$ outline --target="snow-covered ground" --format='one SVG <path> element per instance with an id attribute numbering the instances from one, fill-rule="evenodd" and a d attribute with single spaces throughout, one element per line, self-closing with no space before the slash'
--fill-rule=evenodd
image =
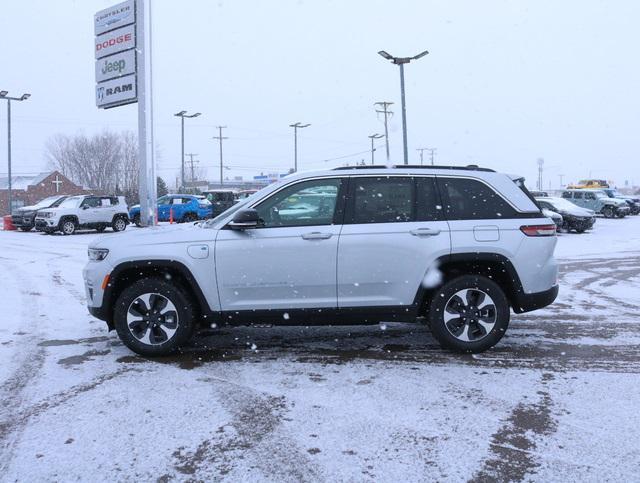
<path id="1" fill-rule="evenodd" d="M 473 357 L 442 352 L 423 325 L 389 324 L 374 327 L 252 328 L 220 329 L 183 354 L 153 362 L 131 354 L 105 326 L 86 312 L 81 274 L 88 242 L 97 235 L 49 236 L 33 233 L 0 232 L 0 292 L 2 296 L 0 338 L 0 481 L 213 481 L 394 481 L 440 480 L 637 481 L 640 468 L 640 216 L 620 220 L 599 219 L 592 234 L 560 234 L 557 255 L 562 262 L 561 293 L 555 305 L 541 311 L 513 316 L 508 334 L 495 349 Z"/>

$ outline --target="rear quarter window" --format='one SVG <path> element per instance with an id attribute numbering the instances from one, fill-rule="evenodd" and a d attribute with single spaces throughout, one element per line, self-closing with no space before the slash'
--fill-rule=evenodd
<path id="1" fill-rule="evenodd" d="M 438 178 L 437 182 L 444 206 L 445 216 L 450 220 L 518 218 L 522 216 L 503 198 L 491 188 L 480 181 L 466 178 Z"/>

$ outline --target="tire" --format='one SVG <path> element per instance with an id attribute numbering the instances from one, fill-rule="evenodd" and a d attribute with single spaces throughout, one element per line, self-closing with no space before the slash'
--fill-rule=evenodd
<path id="1" fill-rule="evenodd" d="M 122 342 L 131 350 L 143 356 L 159 356 L 171 354 L 187 342 L 193 333 L 193 304 L 187 295 L 170 283 L 158 278 L 144 278 L 125 288 L 118 298 L 114 312 L 114 322 L 117 333 Z M 154 309 L 153 304 L 161 313 L 152 315 L 152 321 L 145 320 L 148 313 Z M 149 323 L 157 324 L 150 328 Z M 158 309 L 163 303 L 165 308 Z"/>
<path id="2" fill-rule="evenodd" d="M 586 230 L 586 228 L 576 228 L 576 233 L 581 234 L 585 232 Z"/>
<path id="3" fill-rule="evenodd" d="M 126 219 L 122 216 L 118 216 L 116 217 L 115 217 L 112 223 L 112 228 L 114 232 L 120 232 L 125 230 L 127 225 L 127 223 Z"/>
<path id="4" fill-rule="evenodd" d="M 477 275 L 465 275 L 449 281 L 434 293 L 430 306 L 429 314 L 430 326 L 433 334 L 443 348 L 459 352 L 476 353 L 484 351 L 492 347 L 500 341 L 508 327 L 510 316 L 510 308 L 509 303 L 502 289 L 493 281 L 485 277 Z"/>
<path id="5" fill-rule="evenodd" d="M 613 218 L 615 215 L 614 209 L 612 207 L 608 206 L 607 206 L 603 208 L 602 213 L 603 214 L 605 218 Z"/>
<path id="6" fill-rule="evenodd" d="M 188 223 L 192 222 L 197 221 L 198 218 L 197 217 L 194 213 L 186 213 L 182 218 L 181 222 L 182 221 L 184 223 Z"/>
<path id="7" fill-rule="evenodd" d="M 626 214 L 621 212 L 622 213 L 618 213 L 615 215 L 619 218 L 623 218 L 627 215 Z"/>
<path id="8" fill-rule="evenodd" d="M 132 221 L 137 227 L 141 227 L 140 219 L 140 215 L 139 214 L 135 214 L 132 220 Z"/>
<path id="9" fill-rule="evenodd" d="M 69 218 L 65 219 L 64 219 L 60 222 L 59 229 L 64 235 L 70 235 L 74 234 L 77 228 L 77 224 L 73 219 Z"/>
<path id="10" fill-rule="evenodd" d="M 21 225 L 20 230 L 24 232 L 28 232 L 32 230 L 33 226 L 22 226 Z"/>

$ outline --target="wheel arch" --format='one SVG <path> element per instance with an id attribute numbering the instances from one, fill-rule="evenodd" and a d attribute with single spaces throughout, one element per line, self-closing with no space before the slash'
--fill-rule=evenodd
<path id="1" fill-rule="evenodd" d="M 180 262 L 168 260 L 156 260 L 150 259 L 125 262 L 119 264 L 111 271 L 108 283 L 104 291 L 102 303 L 104 317 L 110 329 L 114 328 L 113 318 L 115 303 L 124 289 L 137 281 L 145 278 L 158 277 L 167 279 L 184 289 L 186 295 L 191 298 L 194 305 L 194 313 L 201 316 L 206 316 L 212 313 L 208 303 L 201 289 L 189 268 Z"/>
<path id="2" fill-rule="evenodd" d="M 435 262 L 442 276 L 438 284 L 432 287 L 420 286 L 416 294 L 414 304 L 417 308 L 419 315 L 425 315 L 428 310 L 429 302 L 438 289 L 452 279 L 462 275 L 479 275 L 484 276 L 494 281 L 503 289 L 508 300 L 515 312 L 519 306 L 518 297 L 523 291 L 522 283 L 515 268 L 510 260 L 503 255 L 496 253 L 457 253 L 440 257 Z"/>

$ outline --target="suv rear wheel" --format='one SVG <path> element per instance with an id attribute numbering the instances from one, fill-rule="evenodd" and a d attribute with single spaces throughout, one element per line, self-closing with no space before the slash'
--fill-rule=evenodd
<path id="1" fill-rule="evenodd" d="M 475 275 L 467 275 L 453 279 L 441 287 L 434 295 L 431 303 L 429 316 L 431 329 L 434 336 L 443 347 L 456 351 L 476 353 L 486 350 L 498 343 L 503 336 L 508 326 L 510 317 L 510 310 L 508 301 L 502 289 L 494 282 L 486 277 Z"/>
<path id="2" fill-rule="evenodd" d="M 118 298 L 114 312 L 114 319 L 115 327 L 119 337 L 126 346 L 133 351 L 144 356 L 158 356 L 172 353 L 189 340 L 193 331 L 193 310 L 191 301 L 182 291 L 166 281 L 156 278 L 147 278 L 138 281 L 123 290 Z"/>

